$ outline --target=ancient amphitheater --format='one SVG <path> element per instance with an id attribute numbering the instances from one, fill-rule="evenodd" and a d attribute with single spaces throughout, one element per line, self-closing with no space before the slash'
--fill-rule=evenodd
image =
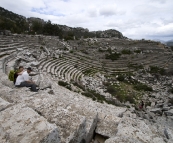
<path id="1" fill-rule="evenodd" d="M 96 74 L 104 81 L 106 77 L 111 78 L 117 74 L 133 72 L 135 70 L 127 65 L 131 64 L 136 65 L 141 65 L 146 69 L 150 66 L 158 66 L 166 69 L 167 74 L 171 72 L 173 68 L 173 58 L 172 53 L 169 48 L 162 44 L 157 42 L 141 40 L 139 41 L 134 41 L 126 39 L 117 39 L 113 38 L 101 39 L 87 39 L 71 41 L 68 42 L 60 40 L 56 37 L 52 36 L 39 36 L 17 35 L 11 36 L 0 36 L 0 113 L 0 143 L 64 143 L 103 143 L 158 143 L 173 142 L 173 132 L 172 127 L 173 119 L 171 113 L 169 118 L 165 117 L 158 118 L 157 115 L 150 115 L 158 119 L 155 123 L 136 115 L 133 108 L 119 107 L 105 103 L 101 103 L 94 101 L 90 98 L 81 95 L 81 90 L 77 87 L 73 86 L 73 90 L 71 91 L 64 87 L 58 85 L 58 81 L 63 81 L 72 85 L 72 83 L 83 84 L 86 86 L 86 77 L 91 77 Z M 19 65 L 23 65 L 26 69 L 30 65 L 34 70 L 32 77 L 41 87 L 38 93 L 31 92 L 28 88 L 16 88 L 11 81 L 8 80 L 8 72 Z M 131 50 L 134 54 L 127 55 L 123 55 L 117 60 L 104 59 L 105 55 L 104 51 L 110 50 L 119 52 L 125 49 Z M 98 88 L 94 83 L 90 88 Z M 102 94 L 106 96 L 107 94 L 103 92 Z M 173 109 L 172 106 L 168 109 Z"/>

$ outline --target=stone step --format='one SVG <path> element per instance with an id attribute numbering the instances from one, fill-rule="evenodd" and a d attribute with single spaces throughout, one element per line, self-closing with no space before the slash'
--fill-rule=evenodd
<path id="1" fill-rule="evenodd" d="M 28 107 L 23 104 L 18 104 L 16 105 L 15 105 L 6 109 L 6 110 L 0 112 L 0 138 L 1 142 L 16 143 L 20 143 L 18 142 L 24 143 L 28 143 L 35 142 L 33 143 L 48 142 L 61 143 L 58 130 L 56 125 L 54 124 L 49 123 L 45 118 L 41 116 L 36 112 L 32 109 Z"/>
<path id="2" fill-rule="evenodd" d="M 0 112 L 11 106 L 13 105 L 0 97 Z"/>

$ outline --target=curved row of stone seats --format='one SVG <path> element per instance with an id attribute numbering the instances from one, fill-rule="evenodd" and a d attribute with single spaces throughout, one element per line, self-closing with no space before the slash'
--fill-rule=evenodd
<path id="1" fill-rule="evenodd" d="M 14 60 L 15 62 L 16 52 L 14 52 L 14 53 L 10 55 L 3 59 L 2 64 L 2 68 L 4 73 L 8 74 L 9 72 L 7 69 L 7 63 L 11 61 L 12 60 Z M 13 64 L 13 66 L 14 66 L 14 65 Z"/>
<path id="2" fill-rule="evenodd" d="M 42 58 L 44 59 L 40 59 L 39 61 L 39 65 L 38 69 L 41 70 L 42 70 L 44 66 L 48 61 L 49 63 L 49 59 L 51 61 L 53 59 Z"/>
<path id="3" fill-rule="evenodd" d="M 97 65 L 99 67 L 100 66 L 101 67 L 100 63 L 99 62 L 92 59 L 84 58 L 86 57 L 82 57 L 75 55 L 71 54 L 67 54 L 63 56 L 65 57 L 63 58 L 69 59 L 73 59 L 73 60 L 81 62 L 82 61 L 84 63 L 88 63 L 92 65 Z M 82 60 L 81 61 L 81 59 L 82 59 Z"/>
<path id="4" fill-rule="evenodd" d="M 75 55 L 73 56 L 78 56 L 83 58 L 88 59 L 94 60 L 96 57 L 93 58 L 93 56 L 86 54 L 85 54 L 81 52 L 75 52 Z M 93 60 L 93 62 L 94 62 L 94 61 Z"/>
<path id="5" fill-rule="evenodd" d="M 71 74 L 75 69 L 73 66 L 69 68 L 66 73 L 65 76 L 67 79 L 67 81 L 71 82 L 70 81 L 72 80 L 77 81 Z M 78 72 L 80 72 L 79 70 Z"/>
<path id="6" fill-rule="evenodd" d="M 47 59 L 48 58 L 43 58 L 38 60 L 39 64 L 40 67 Z M 39 67 L 38 66 L 38 68 L 39 68 Z"/>
<path id="7" fill-rule="evenodd" d="M 57 73 L 59 77 L 63 77 L 69 81 L 71 80 L 78 81 L 78 79 L 73 78 L 76 77 L 76 73 L 77 75 L 80 71 L 78 69 L 74 68 L 74 66 L 68 63 L 63 63 L 65 64 L 62 64 L 58 71 L 58 73 Z"/>
<path id="8" fill-rule="evenodd" d="M 64 68 L 63 66 L 61 70 L 60 68 L 59 74 L 62 76 L 66 77 L 67 70 L 73 68 L 74 68 L 74 66 L 70 64 L 66 64 Z"/>
<path id="9" fill-rule="evenodd" d="M 144 60 L 142 63 L 145 65 L 159 65 L 159 64 L 163 65 L 165 62 L 165 61 L 168 57 L 165 55 L 161 55 L 157 57 L 153 57 L 146 59 L 148 60 Z"/>
<path id="10" fill-rule="evenodd" d="M 53 66 L 51 67 L 50 67 L 51 69 L 51 74 L 53 75 L 57 75 L 55 76 L 62 77 L 60 76 L 65 74 L 63 73 L 64 74 L 60 74 L 61 72 L 60 68 L 64 69 L 61 67 L 66 63 L 64 61 L 60 60 L 59 61 L 55 60 L 55 61 L 49 64 L 49 66 L 50 66 Z M 48 66 L 48 70 L 49 68 Z M 52 67 L 54 67 L 53 69 Z"/>
<path id="11" fill-rule="evenodd" d="M 59 61 L 59 62 L 56 60 L 51 61 L 53 60 L 47 60 L 46 64 L 43 65 L 43 68 L 48 70 L 46 71 L 49 72 L 51 67 L 51 66 L 55 66 L 57 67 L 55 72 L 51 74 L 57 73 L 58 78 L 59 77 L 64 77 L 65 75 L 65 80 L 66 78 L 69 82 L 71 79 L 75 80 L 77 80 L 72 78 L 77 76 L 78 77 L 76 74 L 76 76 L 70 75 L 68 75 L 69 69 L 73 71 L 72 68 L 73 70 L 74 66 L 72 64 L 62 60 L 61 58 Z M 77 73 L 78 75 L 78 72 L 81 72 L 79 71 L 77 71 Z M 74 74 L 76 73 L 75 71 Z"/>
<path id="12" fill-rule="evenodd" d="M 3 69 L 4 73 L 6 73 L 8 76 L 8 72 L 9 74 L 10 70 L 14 70 L 14 67 L 16 63 L 16 60 L 19 58 L 16 58 L 17 53 L 14 53 L 12 54 L 6 58 L 4 60 L 3 67 L 4 71 Z"/>
<path id="13" fill-rule="evenodd" d="M 84 63 L 91 65 L 98 70 L 102 70 L 102 68 L 101 64 L 96 63 L 98 64 L 90 64 L 90 62 L 87 63 L 86 61 L 84 62 L 82 62 L 82 65 L 86 64 Z M 119 65 L 117 68 L 116 64 L 114 68 L 115 70 L 119 70 L 123 72 L 127 72 L 127 70 L 123 71 L 127 66 L 127 65 L 122 66 L 122 65 L 118 63 Z M 110 66 L 106 66 L 106 63 L 104 67 L 105 68 L 106 68 L 108 72 L 112 70 L 112 67 L 110 70 Z M 81 63 L 80 61 L 78 62 Z M 124 61 L 123 62 L 124 64 Z M 99 65 L 99 66 L 98 67 L 98 65 Z"/>
<path id="14" fill-rule="evenodd" d="M 69 53 L 62 56 L 67 58 L 71 59 L 69 58 L 76 60 L 80 60 L 81 62 L 81 60 L 85 62 L 86 61 L 87 62 L 94 63 L 98 63 L 98 61 L 96 60 L 91 59 L 86 56 L 77 55 L 76 53 L 74 54 Z"/>
<path id="15" fill-rule="evenodd" d="M 65 62 L 59 66 L 60 67 L 56 69 L 58 69 L 57 73 L 58 77 L 64 77 L 63 71 L 65 70 L 63 69 L 67 69 L 67 67 L 71 66 L 69 67 L 74 67 L 74 66 L 68 63 Z"/>
<path id="16" fill-rule="evenodd" d="M 80 67 L 88 67 L 98 70 L 98 69 L 102 70 L 102 66 L 101 66 L 97 64 L 92 64 L 88 62 L 89 63 L 78 60 L 77 62 L 77 60 L 75 61 L 76 60 L 66 59 L 70 61 L 69 62 L 74 64 L 75 66 Z"/>
<path id="17" fill-rule="evenodd" d="M 67 61 L 68 63 L 67 59 L 68 60 L 67 58 L 66 61 L 63 62 L 62 62 L 61 66 L 65 66 L 61 68 L 60 67 L 55 68 L 58 70 L 59 70 L 58 75 L 59 77 L 63 77 L 64 79 L 64 75 L 68 75 L 64 73 L 62 74 L 60 74 L 61 72 L 67 65 L 67 64 L 71 63 L 69 64 L 72 64 L 72 60 L 71 62 L 70 60 L 69 63 L 65 64 Z M 80 72 L 87 70 L 88 68 L 88 66 L 85 66 L 82 62 L 81 64 L 83 65 L 79 65 L 80 69 L 82 67 L 84 67 L 82 71 Z M 117 69 L 118 71 L 116 72 L 127 72 L 127 69 L 126 71 L 122 71 L 125 69 L 120 68 L 122 69 Z M 77 79 L 75 78 L 74 79 L 75 81 L 79 81 L 79 79 L 78 78 L 81 77 L 76 75 L 75 77 L 78 77 Z M 113 73 L 111 71 L 115 69 L 109 69 L 110 73 Z M 74 75 L 70 75 L 72 78 L 73 80 Z M 69 82 L 69 76 L 66 76 L 68 80 Z M 79 71 L 76 71 L 75 74 L 77 72 L 78 75 L 78 72 Z M 73 63 L 76 64 L 76 61 Z M 64 59 L 59 59 L 62 60 Z M 80 70 L 79 68 L 77 69 Z M 55 73 L 57 72 L 56 70 Z M 58 69 L 60 68 L 60 70 Z M 98 70 L 97 68 L 96 70 Z M 50 63 L 51 65 L 51 62 Z"/>
<path id="18" fill-rule="evenodd" d="M 0 48 L 1 50 L 1 48 L 10 47 L 18 46 L 22 43 L 15 42 L 17 43 L 13 42 L 9 42 L 6 44 L 4 44 L 0 42 L 1 43 Z"/>
<path id="19" fill-rule="evenodd" d="M 16 52 L 16 50 L 12 49 L 13 50 L 8 50 L 0 53 L 0 56 L 6 55 L 10 55 L 11 54 L 14 52 Z"/>
<path id="20" fill-rule="evenodd" d="M 51 60 L 48 60 L 45 62 L 44 63 L 42 66 L 42 70 L 45 71 L 47 71 L 48 66 L 56 60 L 52 59 L 49 59 Z"/>
<path id="21" fill-rule="evenodd" d="M 82 71 L 79 69 L 73 68 L 75 69 L 70 72 L 69 73 L 69 74 L 71 78 L 72 79 L 77 82 L 81 81 L 80 80 L 79 74 L 83 75 Z"/>
<path id="22" fill-rule="evenodd" d="M 47 72 L 52 74 L 53 76 L 54 74 L 55 73 L 50 71 L 53 71 L 52 68 L 55 68 L 56 64 L 60 61 L 55 60 L 53 61 L 49 64 L 47 68 Z"/>
<path id="23" fill-rule="evenodd" d="M 135 58 L 129 61 L 130 63 L 134 63 L 138 64 L 149 65 L 147 64 L 152 65 L 157 65 L 162 64 L 163 66 L 163 62 L 164 64 L 166 60 L 164 59 L 167 59 L 166 56 L 150 56 L 150 57 L 146 59 L 147 58 L 139 59 L 137 58 L 136 60 Z M 121 62 L 120 64 L 118 59 L 116 62 L 111 62 L 113 63 L 109 62 L 106 62 L 105 67 L 109 66 L 114 67 L 118 65 L 118 67 L 121 66 L 121 67 L 128 67 L 127 66 L 128 63 L 127 61 L 121 61 L 122 63 L 126 63 L 127 63 L 127 64 L 126 64 L 123 66 L 123 64 L 122 65 L 122 66 L 121 65 Z"/>
<path id="24" fill-rule="evenodd" d="M 56 75 L 55 68 L 56 70 L 57 66 L 60 62 L 61 61 L 57 61 L 54 63 L 53 64 L 50 70 L 50 71 L 52 75 Z"/>
<path id="25" fill-rule="evenodd" d="M 137 58 L 135 59 L 125 59 L 113 61 L 109 60 L 106 60 L 102 61 L 102 62 L 105 68 L 106 67 L 107 68 L 112 67 L 119 68 L 124 67 L 128 67 L 126 66 L 130 63 L 138 63 L 136 62 L 141 63 L 142 63 L 143 60 L 147 60 L 143 58 L 139 59 Z"/>
<path id="26" fill-rule="evenodd" d="M 57 68 L 58 68 L 58 66 L 60 66 L 62 64 L 67 62 L 60 58 L 60 59 L 56 59 L 54 62 L 50 63 L 50 64 L 47 71 L 49 72 L 53 75 L 57 74 L 57 71 L 58 69 Z M 57 70 L 56 69 L 57 69 Z"/>
<path id="27" fill-rule="evenodd" d="M 23 49 L 23 50 L 28 48 L 23 45 L 18 45 L 20 46 L 10 47 L 2 48 L 1 47 L 0 52 L 10 51 L 8 50 L 14 50 Z"/>

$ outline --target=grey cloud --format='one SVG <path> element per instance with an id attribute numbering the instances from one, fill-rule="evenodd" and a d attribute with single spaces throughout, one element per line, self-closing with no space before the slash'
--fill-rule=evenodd
<path id="1" fill-rule="evenodd" d="M 98 15 L 98 13 L 96 9 L 89 9 L 88 12 L 88 16 L 91 17 L 97 17 Z"/>
<path id="2" fill-rule="evenodd" d="M 76 26 L 87 28 L 94 31 L 97 30 L 116 29 L 123 33 L 126 37 L 140 38 L 144 38 L 158 35 L 163 37 L 166 36 L 172 36 L 173 22 L 172 10 L 173 4 L 173 0 L 133 0 L 133 2 L 126 0 L 106 0 L 108 1 L 103 0 L 99 0 L 95 1 L 91 0 L 84 1 L 78 0 L 17 0 L 13 1 L 9 0 L 0 0 L 0 6 L 5 8 L 18 14 L 28 17 L 38 17 L 43 19 L 47 21 L 49 19 L 54 23 L 71 26 L 78 27 Z"/>
<path id="3" fill-rule="evenodd" d="M 99 15 L 107 16 L 111 16 L 117 14 L 114 10 L 108 9 L 101 9 L 99 13 L 101 14 Z"/>
<path id="4" fill-rule="evenodd" d="M 162 3 L 160 4 L 166 3 L 167 0 L 151 0 L 148 2 L 153 2 Z"/>

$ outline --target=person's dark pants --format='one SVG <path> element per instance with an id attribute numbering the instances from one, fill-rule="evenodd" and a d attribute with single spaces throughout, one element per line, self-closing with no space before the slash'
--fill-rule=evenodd
<path id="1" fill-rule="evenodd" d="M 31 87 L 31 91 L 37 92 L 38 90 L 36 88 L 37 85 L 33 83 L 29 83 L 25 81 L 26 82 L 21 82 L 21 84 L 16 86 L 19 87 Z"/>

